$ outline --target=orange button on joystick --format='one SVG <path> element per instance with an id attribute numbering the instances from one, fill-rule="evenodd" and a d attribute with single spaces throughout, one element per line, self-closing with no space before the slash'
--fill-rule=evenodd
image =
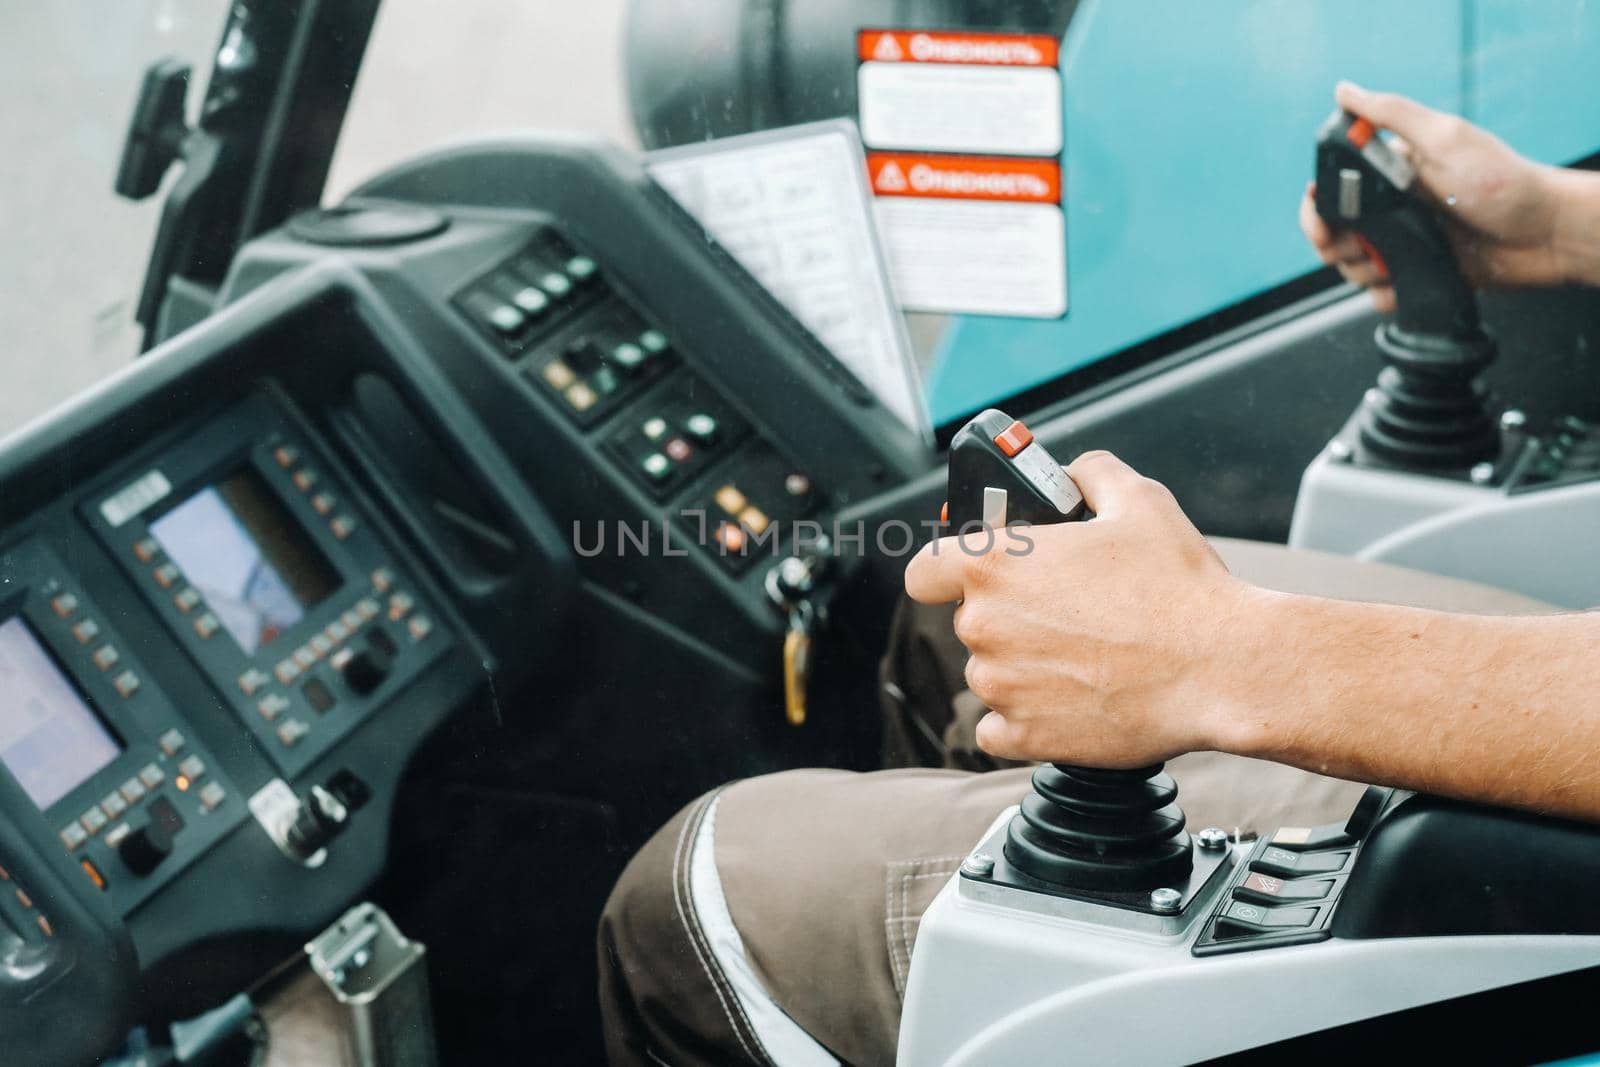
<path id="1" fill-rule="evenodd" d="M 995 443 L 1008 458 L 1013 458 L 1034 441 L 1033 435 L 1021 420 L 1017 420 L 994 438 Z"/>

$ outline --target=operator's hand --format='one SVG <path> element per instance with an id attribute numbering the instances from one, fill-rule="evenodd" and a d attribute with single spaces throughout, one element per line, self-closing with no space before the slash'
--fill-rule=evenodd
<path id="1" fill-rule="evenodd" d="M 1571 273 L 1558 250 L 1562 171 L 1523 158 L 1493 135 L 1463 119 L 1427 107 L 1398 94 L 1374 92 L 1344 81 L 1334 91 L 1339 106 L 1397 135 L 1391 144 L 1414 164 L 1422 191 L 1432 199 L 1468 281 L 1476 286 L 1516 287 L 1561 284 Z M 1315 210 L 1309 185 L 1298 210 L 1301 228 L 1324 262 L 1336 266 L 1347 280 L 1370 290 L 1377 309 L 1388 313 L 1396 307 L 1393 287 L 1350 232 L 1332 232 Z"/>
<path id="2" fill-rule="evenodd" d="M 927 604 L 962 601 L 955 615 L 955 632 L 972 654 L 966 669 L 967 685 L 991 710 L 976 729 L 979 746 L 995 756 L 1071 763 L 1099 767 L 1137 767 L 1185 752 L 1219 747 L 1226 710 L 1211 679 L 1223 669 L 1230 623 L 1260 591 L 1232 576 L 1165 487 L 1141 476 L 1108 452 L 1083 454 L 1067 469 L 1097 517 L 1086 521 L 940 539 L 923 548 L 906 569 L 905 586 L 910 597 Z"/>

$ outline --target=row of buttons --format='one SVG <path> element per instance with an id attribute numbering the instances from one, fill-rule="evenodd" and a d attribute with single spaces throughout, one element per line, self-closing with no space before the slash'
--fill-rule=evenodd
<path id="1" fill-rule="evenodd" d="M 58 617 L 71 623 L 69 630 L 74 638 L 80 645 L 89 646 L 101 635 L 101 628 L 96 620 L 87 616 L 73 620 L 80 607 L 79 599 L 69 591 L 57 595 L 50 601 L 52 610 Z M 107 642 L 95 648 L 90 657 L 95 666 L 103 672 L 109 672 L 121 662 L 121 654 L 114 644 Z M 130 669 L 123 669 L 112 678 L 112 685 L 121 697 L 129 698 L 139 691 L 141 684 L 138 674 Z"/>
<path id="2" fill-rule="evenodd" d="M 569 409 L 579 416 L 590 416 L 600 407 L 617 397 L 629 380 L 638 378 L 670 350 L 670 343 L 664 333 L 655 328 L 645 328 L 636 334 L 605 345 L 588 336 L 572 340 L 562 352 L 544 363 L 538 372 L 539 380 L 562 397 Z"/>
<path id="3" fill-rule="evenodd" d="M 298 449 L 291 445 L 281 444 L 273 450 L 274 461 L 282 468 L 291 471 L 291 481 L 301 493 L 306 494 L 313 509 L 318 515 L 328 518 L 329 530 L 338 541 L 347 540 L 359 526 L 357 520 L 348 513 L 334 514 L 338 506 L 337 497 L 329 491 L 317 488 L 321 483 L 321 477 L 314 468 L 298 466 L 301 457 Z"/>
<path id="4" fill-rule="evenodd" d="M 380 567 L 371 574 L 372 590 L 377 596 L 364 596 L 352 608 L 275 666 L 274 676 L 287 687 L 324 659 L 341 674 L 356 652 L 347 644 L 382 614 L 396 622 L 404 622 L 413 641 L 424 640 L 435 628 L 431 618 L 416 611 L 416 599 L 408 592 L 396 588 L 396 576 L 390 567 Z M 293 708 L 293 702 L 285 693 L 269 689 L 272 680 L 258 668 L 250 667 L 237 679 L 241 690 L 247 696 L 257 697 L 256 710 L 268 723 L 277 723 L 275 734 L 282 745 L 293 748 L 311 732 L 311 725 L 298 718 L 279 719 Z M 317 713 L 325 713 L 334 707 L 338 698 L 321 678 L 308 677 L 301 688 L 306 700 Z M 393 643 L 380 627 L 370 630 L 369 642 L 393 652 Z"/>
<path id="5" fill-rule="evenodd" d="M 1335 895 L 1338 883 L 1336 876 L 1344 871 L 1352 856 L 1351 839 L 1338 827 L 1316 828 L 1283 828 L 1249 862 L 1244 877 L 1234 888 L 1216 923 L 1216 935 L 1220 940 L 1309 932 Z"/>
<path id="6" fill-rule="evenodd" d="M 133 553 L 140 562 L 150 566 L 153 579 L 160 588 L 172 592 L 173 603 L 180 614 L 188 616 L 203 605 L 203 599 L 198 590 L 184 583 L 181 571 L 175 563 L 163 559 L 161 545 L 152 537 L 146 536 L 133 543 Z M 210 611 L 204 611 L 191 622 L 194 631 L 201 640 L 210 640 L 221 628 L 220 620 Z"/>
<path id="7" fill-rule="evenodd" d="M 322 632 L 315 634 L 275 666 L 273 674 L 281 684 L 289 685 L 324 658 L 330 656 L 344 643 L 356 635 L 365 626 L 382 613 L 382 608 L 377 600 L 369 596 L 363 596 L 337 619 L 327 625 Z M 260 669 L 250 668 L 237 681 L 245 696 L 253 696 L 271 682 Z"/>
<path id="8" fill-rule="evenodd" d="M 541 320 L 558 304 L 567 300 L 574 292 L 598 278 L 598 265 L 588 256 L 575 252 L 554 234 L 547 234 L 541 242 L 542 248 L 526 250 L 479 282 L 458 298 L 458 304 L 467 315 L 505 341 L 516 342 L 535 323 Z"/>
<path id="9" fill-rule="evenodd" d="M 54 929 L 47 916 L 40 911 L 30 895 L 14 879 L 11 873 L 4 865 L 0 863 L 0 892 L 6 887 L 11 887 L 15 899 L 25 913 L 33 914 L 35 925 L 46 938 L 54 938 Z"/>
<path id="10" fill-rule="evenodd" d="M 62 828 L 59 835 L 68 850 L 75 850 L 107 826 L 110 820 L 120 817 L 165 781 L 165 773 L 159 765 L 150 762 L 139 773 L 122 784 L 117 791 L 109 794 L 96 805 L 83 813 L 78 819 Z M 175 732 L 170 730 L 164 739 Z"/>

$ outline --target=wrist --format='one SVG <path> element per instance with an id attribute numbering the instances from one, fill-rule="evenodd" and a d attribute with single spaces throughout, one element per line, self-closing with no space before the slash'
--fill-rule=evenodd
<path id="1" fill-rule="evenodd" d="M 1208 689 L 1203 729 L 1206 749 L 1265 759 L 1280 748 L 1284 713 L 1293 709 L 1285 694 L 1293 692 L 1292 672 L 1283 670 L 1295 639 L 1291 632 L 1300 625 L 1307 598 L 1262 588 L 1235 578 L 1226 625 L 1215 627 L 1204 685 Z"/>
<path id="2" fill-rule="evenodd" d="M 1552 216 L 1551 248 L 1558 272 L 1558 283 L 1600 286 L 1600 175 L 1566 168 L 1552 167 L 1545 169 L 1545 179 L 1553 207 Z"/>

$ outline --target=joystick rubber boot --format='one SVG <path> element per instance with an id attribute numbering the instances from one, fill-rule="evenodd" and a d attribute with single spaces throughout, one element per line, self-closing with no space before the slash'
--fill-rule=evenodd
<path id="1" fill-rule="evenodd" d="M 1183 881 L 1192 869 L 1193 856 L 1184 814 L 1176 804 L 1177 786 L 1160 764 L 1133 770 L 1104 770 L 1045 763 L 1033 775 L 1033 793 L 1022 799 L 1021 810 L 1008 826 L 1004 852 L 1009 863 L 1018 870 L 1044 882 L 1076 889 L 1114 892 L 1147 890 Z"/>
<path id="2" fill-rule="evenodd" d="M 1410 333 L 1391 323 L 1380 327 L 1375 339 L 1387 364 L 1362 403 L 1358 424 L 1361 458 L 1408 470 L 1421 469 L 1467 468 L 1479 462 L 1499 458 L 1501 437 L 1488 390 L 1478 377 L 1495 357 L 1495 342 L 1480 330 L 1458 338 Z"/>

